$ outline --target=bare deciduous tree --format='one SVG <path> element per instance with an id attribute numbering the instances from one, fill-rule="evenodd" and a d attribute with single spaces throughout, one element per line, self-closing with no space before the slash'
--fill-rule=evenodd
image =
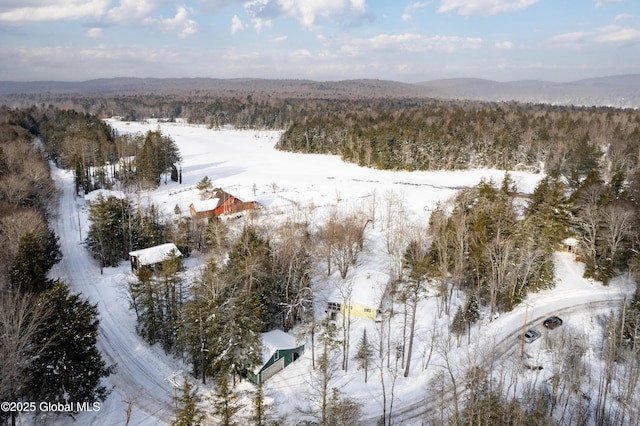
<path id="1" fill-rule="evenodd" d="M 624 240 L 633 234 L 634 228 L 635 212 L 634 214 L 633 206 L 623 201 L 617 201 L 604 208 L 602 212 L 603 225 L 603 236 L 607 244 L 610 255 L 613 259 L 618 253 Z"/>
<path id="2" fill-rule="evenodd" d="M 0 395 L 4 401 L 18 401 L 24 391 L 23 386 L 30 381 L 26 372 L 31 364 L 46 347 L 33 348 L 33 340 L 35 333 L 41 331 L 43 327 L 47 327 L 47 319 L 51 312 L 46 304 L 37 302 L 37 296 L 27 293 L 23 294 L 15 291 L 0 291 L 0 360 Z M 56 336 L 51 336 L 52 341 Z"/>
<path id="3" fill-rule="evenodd" d="M 23 204 L 27 198 L 28 199 L 32 192 L 32 188 L 28 179 L 21 175 L 9 175 L 0 180 L 0 197 L 10 203 L 17 206 Z"/>

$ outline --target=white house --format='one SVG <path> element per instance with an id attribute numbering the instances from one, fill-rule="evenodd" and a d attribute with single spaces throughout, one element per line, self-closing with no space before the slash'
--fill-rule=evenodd
<path id="1" fill-rule="evenodd" d="M 163 261 L 169 258 L 172 252 L 176 252 L 174 254 L 180 257 L 183 255 L 173 243 L 166 243 L 161 245 L 151 247 L 130 252 L 129 253 L 132 271 L 136 271 L 144 267 L 152 269 L 156 269 L 161 266 Z"/>

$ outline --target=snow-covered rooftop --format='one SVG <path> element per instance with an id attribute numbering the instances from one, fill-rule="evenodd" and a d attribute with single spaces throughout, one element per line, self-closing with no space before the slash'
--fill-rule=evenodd
<path id="1" fill-rule="evenodd" d="M 389 275 L 382 272 L 373 271 L 360 273 L 345 282 L 337 285 L 328 302 L 344 303 L 350 291 L 350 298 L 351 304 L 377 309 L 379 306 L 390 279 Z"/>
<path id="2" fill-rule="evenodd" d="M 219 206 L 220 202 L 220 198 L 212 198 L 210 199 L 202 200 L 198 200 L 193 202 L 193 207 L 196 212 L 204 212 L 213 210 Z"/>
<path id="3" fill-rule="evenodd" d="M 129 255 L 137 257 L 140 264 L 143 265 L 151 265 L 159 263 L 163 261 L 168 257 L 173 249 L 179 257 L 183 255 L 173 243 L 165 243 L 165 244 L 129 252 Z"/>
<path id="4" fill-rule="evenodd" d="M 126 195 L 121 191 L 117 191 L 102 189 L 98 189 L 85 194 L 84 199 L 88 202 L 93 202 L 97 200 L 100 195 L 106 199 L 111 196 L 120 199 L 125 199 Z"/>
<path id="5" fill-rule="evenodd" d="M 263 349 L 262 360 L 263 364 L 267 362 L 276 350 L 283 349 L 291 349 L 299 346 L 296 342 L 296 337 L 281 330 L 276 329 L 262 334 L 261 339 L 262 339 Z"/>

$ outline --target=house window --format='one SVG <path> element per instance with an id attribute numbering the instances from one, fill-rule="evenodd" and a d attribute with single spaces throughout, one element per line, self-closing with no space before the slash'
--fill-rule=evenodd
<path id="1" fill-rule="evenodd" d="M 328 305 L 328 309 L 334 311 L 340 311 L 341 309 L 340 304 L 338 303 L 333 302 L 329 302 Z"/>
<path id="2" fill-rule="evenodd" d="M 364 308 L 364 312 L 366 313 L 370 313 L 371 311 L 371 309 L 369 308 Z"/>

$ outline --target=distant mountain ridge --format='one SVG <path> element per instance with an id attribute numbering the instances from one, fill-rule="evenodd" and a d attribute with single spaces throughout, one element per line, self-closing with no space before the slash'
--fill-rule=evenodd
<path id="1" fill-rule="evenodd" d="M 22 82 L 10 81 L 0 81 L 0 96 L 52 96 L 66 94 L 84 94 L 107 95 L 150 93 L 162 94 L 189 93 L 196 95 L 213 95 L 242 96 L 257 93 L 282 97 L 305 98 L 313 97 L 324 98 L 384 97 L 462 99 L 489 101 L 511 101 L 565 105 L 594 106 L 607 106 L 627 108 L 640 108 L 640 74 L 634 74 L 585 79 L 563 83 L 535 80 L 503 82 L 474 78 L 457 78 L 426 81 L 413 84 L 387 80 L 365 79 L 334 81 L 256 79 L 250 78 L 225 79 L 205 78 L 131 78 L 123 77 L 75 82 L 45 81 Z"/>
<path id="2" fill-rule="evenodd" d="M 559 104 L 558 105 L 605 106 L 628 108 L 640 108 L 640 74 L 633 74 L 585 79 L 571 82 L 559 83 L 537 80 L 526 80 L 506 82 L 499 82 L 488 80 L 468 78 L 435 80 L 417 83 L 432 90 L 433 97 L 438 97 L 492 101 L 509 101 L 513 100 L 521 102 Z"/>

